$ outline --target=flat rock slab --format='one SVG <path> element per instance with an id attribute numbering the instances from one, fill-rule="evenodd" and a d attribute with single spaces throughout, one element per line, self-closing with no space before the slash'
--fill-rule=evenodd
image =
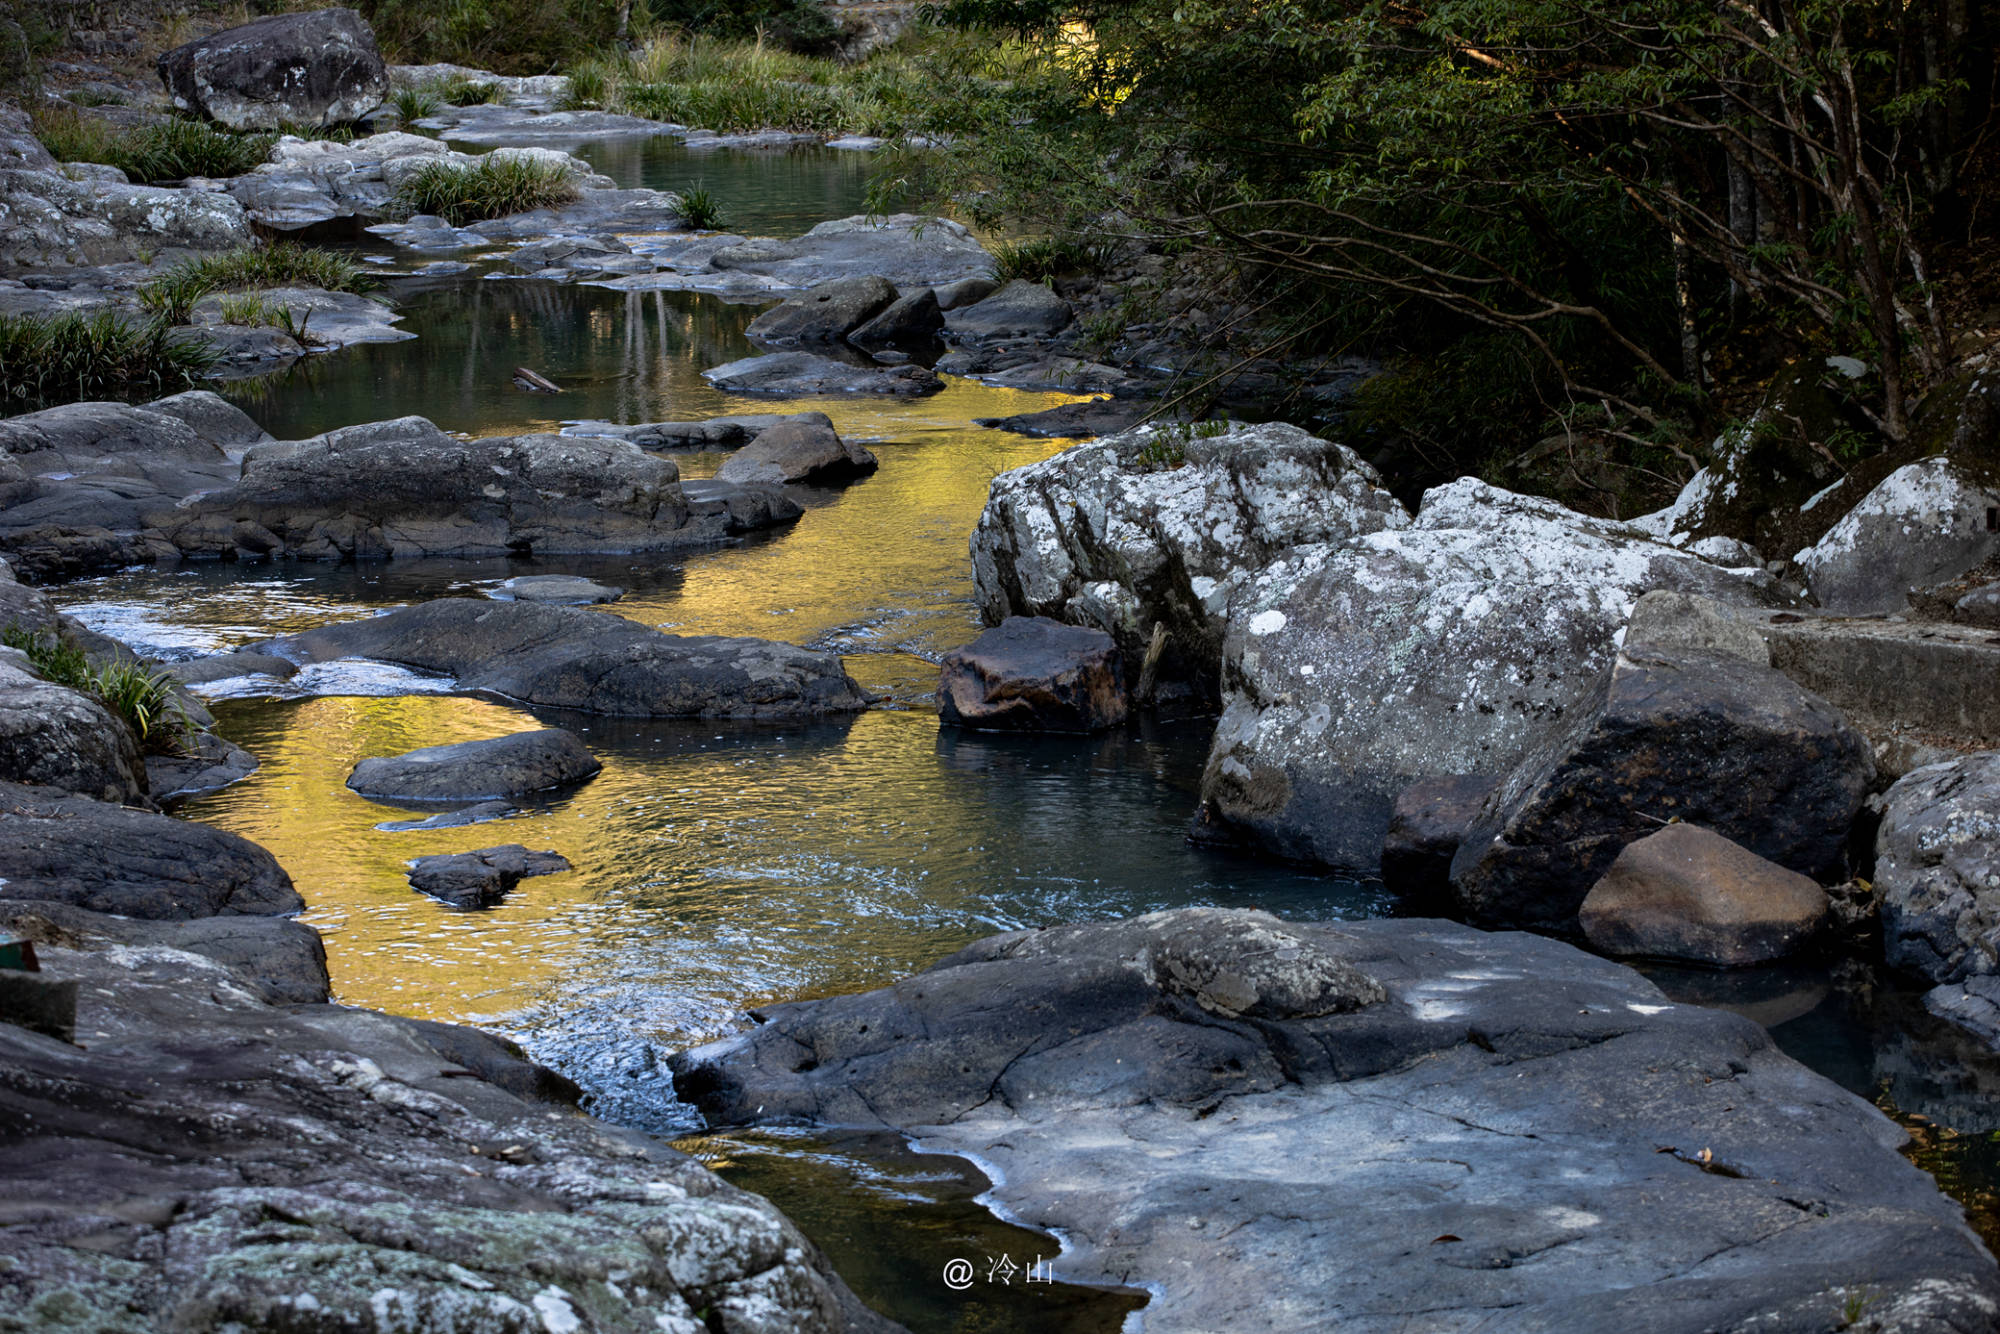
<path id="1" fill-rule="evenodd" d="M 1847 713 L 1872 735 L 1904 729 L 1941 735 L 1985 746 L 2000 746 L 2000 637 L 2000 632 L 1964 625 L 1787 614 L 1759 617 L 1758 628 L 1768 641 L 1772 665 Z"/>
<path id="2" fill-rule="evenodd" d="M 1627 845 L 1582 902 L 1578 923 L 1594 949 L 1612 955 L 1675 959 L 1723 967 L 1753 965 L 1786 957 L 1807 944 L 1829 923 L 1829 896 L 1816 882 L 1764 859 L 1712 831 L 1687 823 L 1676 823 Z"/>
<path id="3" fill-rule="evenodd" d="M 1040 617 L 1011 617 L 943 658 L 937 700 L 941 723 L 981 730 L 1083 733 L 1116 726 L 1125 721 L 1129 707 L 1118 646 L 1108 633 Z"/>
<path id="4" fill-rule="evenodd" d="M 939 392 L 944 384 L 933 372 L 921 366 L 856 365 L 814 353 L 785 352 L 742 359 L 702 372 L 702 377 L 718 389 L 730 392 L 785 395 L 856 394 L 915 396 Z"/>
<path id="5" fill-rule="evenodd" d="M 623 596 L 624 589 L 614 586 L 604 585 L 580 576 L 544 575 L 513 577 L 486 591 L 486 596 L 499 600 L 523 601 L 567 605 L 594 605 L 615 602 Z"/>
<path id="6" fill-rule="evenodd" d="M 1392 1331 L 1497 1328 L 1578 1334 L 1688 1334 L 1719 1329 L 1835 1330 L 1859 1293 L 1885 1329 L 1942 1334 L 1989 1328 L 2000 1305 L 2000 1271 L 1934 1182 L 1895 1152 L 1904 1134 L 1870 1105 L 1782 1055 L 1760 1026 L 1729 1012 L 1674 1004 L 1635 972 L 1550 940 L 1411 919 L 1298 925 L 1255 913 L 1195 908 L 1129 920 L 996 935 L 889 989 L 760 1009 L 755 1029 L 673 1058 L 677 1089 L 716 1124 L 754 1121 L 893 1126 L 935 1151 L 967 1153 L 993 1166 L 995 1202 L 1027 1225 L 1061 1231 L 1065 1277 L 1149 1287 L 1148 1331 Z"/>
<path id="7" fill-rule="evenodd" d="M 579 608 L 496 602 L 482 599 L 439 599 L 370 618 L 325 627 L 262 645 L 302 663 L 361 657 L 453 676 L 462 690 L 490 692 L 532 704 L 623 716 L 664 717 L 796 718 L 859 711 L 872 699 L 844 670 L 839 656 L 753 638 L 668 636 L 606 612 Z"/>
<path id="8" fill-rule="evenodd" d="M 302 1004 L 328 1001 L 332 992 L 323 942 L 315 929 L 290 917 L 233 915 L 180 921 L 149 920 L 94 912 L 62 902 L 0 899 L 0 932 L 34 941 L 39 948 L 103 948 L 109 945 L 164 948 L 194 953 L 224 966 L 255 993 L 272 1004 Z"/>
<path id="9" fill-rule="evenodd" d="M 994 259 L 962 224 L 938 217 L 899 214 L 880 217 L 857 216 L 820 223 L 801 236 L 793 239 L 751 238 L 718 250 L 708 259 L 707 274 L 721 280 L 735 274 L 757 276 L 775 290 L 804 290 L 840 278 L 860 276 L 884 279 L 898 289 L 942 285 L 986 274 Z"/>
<path id="10" fill-rule="evenodd" d="M 398 832 L 454 828 L 501 819 L 519 813 L 519 808 L 507 801 L 494 800 L 455 810 L 442 812 L 421 819 L 382 822 L 373 827 L 379 831 Z"/>
<path id="11" fill-rule="evenodd" d="M 550 728 L 418 749 L 396 756 L 362 759 L 347 780 L 347 787 L 363 795 L 407 801 L 477 801 L 521 797 L 578 783 L 598 773 L 603 767 L 574 733 L 562 728 Z"/>
<path id="12" fill-rule="evenodd" d="M 841 437 L 829 424 L 787 421 L 772 425 L 724 462 L 715 475 L 716 480 L 741 484 L 808 484 L 824 486 L 844 484 L 876 472 L 880 464 L 874 453 Z"/>
<path id="13" fill-rule="evenodd" d="M 1130 399 L 1098 398 L 1087 402 L 1062 404 L 1055 408 L 1004 417 L 974 419 L 978 425 L 1039 438 L 1084 438 L 1114 434 L 1130 429 L 1155 410 L 1156 404 Z"/>
<path id="14" fill-rule="evenodd" d="M 732 448 L 746 444 L 771 427 L 787 422 L 832 426 L 831 419 L 821 412 L 794 414 L 737 414 L 697 420 L 641 423 L 624 425 L 592 421 L 580 422 L 564 428 L 565 435 L 597 435 L 626 440 L 648 450 L 703 450 Z"/>
<path id="15" fill-rule="evenodd" d="M 513 844 L 460 853 L 421 857 L 413 860 L 409 877 L 412 888 L 460 908 L 481 908 L 496 905 L 524 878 L 570 871 L 571 863 L 554 851 L 531 851 L 523 845 Z"/>

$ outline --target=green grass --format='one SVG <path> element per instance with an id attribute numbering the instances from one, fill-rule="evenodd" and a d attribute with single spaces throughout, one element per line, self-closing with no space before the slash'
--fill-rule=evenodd
<path id="1" fill-rule="evenodd" d="M 406 127 L 415 122 L 435 114 L 443 104 L 437 93 L 427 86 L 399 89 L 391 99 L 391 104 L 400 123 Z"/>
<path id="2" fill-rule="evenodd" d="M 205 344 L 176 336 L 166 320 L 132 323 L 109 311 L 95 314 L 73 313 L 54 316 L 0 316 L 0 385 L 7 387 L 3 411 L 18 412 L 61 403 L 139 392 L 161 395 L 191 387 L 216 364 L 217 354 Z"/>
<path id="3" fill-rule="evenodd" d="M 103 163 L 120 168 L 133 182 L 150 183 L 196 177 L 230 177 L 248 172 L 266 160 L 277 136 L 270 134 L 239 134 L 213 128 L 195 120 L 178 117 L 133 130 L 121 130 L 71 108 L 48 106 L 35 111 L 32 118 L 37 137 L 59 161 Z"/>
<path id="4" fill-rule="evenodd" d="M 395 216 L 436 215 L 455 226 L 539 208 L 573 202 L 581 192 L 563 165 L 530 159 L 487 155 L 468 167 L 446 161 L 426 164 L 404 182 L 391 201 L 391 211 Z"/>
<path id="5" fill-rule="evenodd" d="M 53 634 L 32 632 L 12 623 L 0 632 L 0 643 L 26 653 L 32 666 L 47 680 L 94 697 L 130 728 L 141 745 L 149 749 L 175 751 L 183 745 L 193 728 L 175 692 L 173 679 L 162 671 L 150 671 L 132 660 L 116 660 L 93 666 L 84 649 Z"/>
<path id="6" fill-rule="evenodd" d="M 311 286 L 331 291 L 364 292 L 375 285 L 376 279 L 356 262 L 339 253 L 288 242 L 275 242 L 261 247 L 245 247 L 213 255 L 194 257 L 176 264 L 140 289 L 141 304 L 170 324 L 186 324 L 191 317 L 193 306 L 209 292 L 287 286 Z"/>
<path id="7" fill-rule="evenodd" d="M 489 81 L 475 80 L 459 74 L 432 86 L 435 94 L 443 103 L 458 107 L 498 103 L 503 95 L 499 84 Z"/>
<path id="8" fill-rule="evenodd" d="M 679 217 L 689 227 L 696 230 L 718 230 L 727 225 L 720 205 L 705 184 L 698 182 L 679 192 Z"/>
<path id="9" fill-rule="evenodd" d="M 990 272 L 994 280 L 1003 283 L 1017 279 L 1046 283 L 1059 276 L 1102 271 L 1109 259 L 1108 247 L 1065 238 L 1038 238 L 1009 243 L 1001 243 L 993 247 L 994 263 Z"/>

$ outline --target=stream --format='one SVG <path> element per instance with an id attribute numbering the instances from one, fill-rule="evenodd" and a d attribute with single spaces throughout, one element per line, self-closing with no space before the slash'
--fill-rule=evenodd
<path id="1" fill-rule="evenodd" d="M 945 1261 L 1051 1256 L 1055 1241 L 998 1220 L 977 1201 L 986 1183 L 968 1165 L 873 1136 L 700 1133 L 699 1117 L 674 1099 L 663 1056 L 732 1031 L 744 1007 L 884 985 L 995 931 L 1198 904 L 1264 908 L 1291 918 L 1346 918 L 1392 911 L 1381 886 L 1199 851 L 1183 840 L 1208 742 L 1209 723 L 1145 724 L 1086 739 L 942 733 L 928 703 L 940 655 L 978 633 L 965 545 L 993 477 L 1065 446 L 975 427 L 972 419 L 1035 410 L 1070 400 L 957 380 L 926 400 L 775 399 L 717 393 L 698 373 L 749 352 L 742 330 L 758 309 L 691 293 L 632 293 L 511 276 L 478 258 L 465 275 L 387 281 L 413 341 L 356 346 L 225 390 L 279 440 L 414 412 L 472 436 L 558 430 L 567 421 L 687 419 L 734 412 L 821 410 L 880 457 L 881 471 L 846 490 L 806 493 L 806 517 L 786 531 L 672 557 L 185 566 L 76 581 L 51 591 L 66 611 L 148 653 L 182 659 L 532 572 L 582 574 L 627 590 L 611 612 L 677 632 L 765 636 L 834 650 L 887 707 L 815 726 L 589 718 L 416 690 L 407 676 L 348 672 L 213 703 L 220 731 L 261 758 L 256 775 L 180 810 L 267 846 L 292 873 L 325 940 L 338 1001 L 485 1027 L 507 1034 L 585 1087 L 595 1113 L 666 1135 L 797 1219 L 864 1298 L 916 1331 L 1110 1331 L 1127 1324 L 1140 1296 L 1064 1284 L 944 1286 Z M 1657 969 L 1654 979 L 1677 998 L 1735 1007 L 1765 1023 L 1790 1053 L 1899 1116 L 1916 1137 L 1915 1152 L 1996 1243 L 2000 1066 L 1867 971 L 1851 966 L 1720 975 Z M 377 828 L 412 814 L 359 798 L 343 786 L 358 759 L 547 725 L 571 727 L 605 765 L 583 788 L 502 822 L 412 833 Z M 696 154 L 665 138 L 593 144 L 578 151 L 625 186 L 707 185 L 738 232 L 785 236 L 862 209 L 867 156 L 829 151 Z M 559 850 L 575 872 L 525 881 L 495 910 L 460 913 L 409 888 L 408 859 L 501 843 Z M 528 395 L 508 383 L 517 364 L 564 385 L 561 397 Z M 387 272 L 422 262 L 369 241 L 358 248 Z M 686 477 L 710 476 L 723 454 L 675 455 Z"/>

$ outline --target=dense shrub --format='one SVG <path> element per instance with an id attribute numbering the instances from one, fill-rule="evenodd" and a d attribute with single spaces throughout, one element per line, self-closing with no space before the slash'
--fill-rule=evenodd
<path id="1" fill-rule="evenodd" d="M 189 177 L 228 177 L 245 173 L 266 161 L 277 136 L 270 134 L 245 134 L 222 130 L 189 118 L 177 117 L 132 130 L 122 130 L 68 107 L 39 108 L 32 118 L 36 135 L 59 161 L 100 163 L 117 167 L 135 182 L 150 183 L 180 180 Z"/>
<path id="2" fill-rule="evenodd" d="M 54 316 L 0 316 L 0 385 L 5 385 L 6 399 L 0 411 L 20 412 L 54 404 L 137 393 L 163 395 L 193 386 L 216 362 L 216 354 L 206 345 L 176 336 L 166 321 L 131 322 L 111 312 L 73 313 Z"/>
<path id="3" fill-rule="evenodd" d="M 307 286 L 332 291 L 361 292 L 375 286 L 374 276 L 344 254 L 289 242 L 275 242 L 264 246 L 250 247 L 183 260 L 146 284 L 139 292 L 142 304 L 170 324 L 188 323 L 194 304 L 211 292 L 260 287 Z"/>
<path id="4" fill-rule="evenodd" d="M 456 226 L 533 209 L 560 205 L 574 201 L 581 191 L 563 165 L 521 157 L 489 155 L 468 166 L 444 161 L 426 164 L 403 183 L 392 200 L 391 211 L 401 216 L 436 215 Z"/>

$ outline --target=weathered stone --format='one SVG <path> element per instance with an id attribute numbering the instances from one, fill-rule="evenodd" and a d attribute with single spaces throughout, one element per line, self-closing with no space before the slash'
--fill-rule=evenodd
<path id="1" fill-rule="evenodd" d="M 287 680 L 297 672 L 296 664 L 274 655 L 238 650 L 233 652 L 188 661 L 162 664 L 160 670 L 184 685 L 199 685 L 251 675 L 264 675 Z"/>
<path id="2" fill-rule="evenodd" d="M 814 424 L 831 428 L 833 423 L 825 413 L 806 412 L 792 415 L 766 414 L 739 414 L 705 419 L 620 425 L 600 422 L 585 422 L 566 428 L 564 434 L 605 436 L 628 441 L 648 450 L 705 450 L 734 448 L 748 443 L 764 431 L 783 423 Z"/>
<path id="3" fill-rule="evenodd" d="M 1547 733 L 1487 802 L 1480 834 L 1468 839 L 1454 861 L 1453 890 L 1465 919 L 1484 925 L 1573 931 L 1578 907 L 1625 847 L 1675 819 L 1702 826 L 1792 871 L 1829 883 L 1845 877 L 1850 829 L 1875 776 L 1869 745 L 1834 708 L 1778 673 L 1732 657 L 1693 650 L 1634 648 L 1619 654 L 1590 699 Z"/>
<path id="4" fill-rule="evenodd" d="M 884 1126 L 991 1165 L 994 1203 L 1028 1225 L 1061 1232 L 1067 1274 L 1150 1289 L 1149 1332 L 1433 1329 L 1489 1326 L 1502 1308 L 1508 1328 L 1670 1334 L 1720 1330 L 1839 1328 L 1857 1290 L 1898 1315 L 1889 1327 L 1943 1334 L 1984 1327 L 2000 1307 L 2000 1272 L 1934 1183 L 1894 1151 L 1903 1138 L 1874 1108 L 1782 1055 L 1759 1025 L 1728 1012 L 1673 1003 L 1633 971 L 1550 940 L 1408 920 L 1288 924 L 1258 913 L 1196 909 L 995 936 L 881 991 L 762 1008 L 749 1031 L 673 1058 L 677 1090 L 717 1124 L 759 1121 Z"/>
<path id="5" fill-rule="evenodd" d="M 1725 967 L 1761 964 L 1788 956 L 1810 942 L 1829 925 L 1829 897 L 1812 879 L 1783 868 L 1698 825 L 1675 823 L 1628 844 L 1584 899 L 1577 914 L 1582 932 L 1595 949 L 1611 955 L 1675 959 Z"/>
<path id="6" fill-rule="evenodd" d="M 354 10 L 337 8 L 269 16 L 201 38 L 161 54 L 156 61 L 160 76 L 177 108 L 206 116 L 234 130 L 271 130 L 290 124 L 327 126 L 357 120 L 379 106 L 389 91 L 387 71 L 368 23 Z"/>
<path id="7" fill-rule="evenodd" d="M 1913 770 L 1892 786 L 1882 800 L 1883 818 L 1877 834 L 1874 884 L 1880 893 L 1885 955 L 1889 963 L 1943 984 L 2000 972 L 2000 752 L 1983 752 Z"/>
<path id="8" fill-rule="evenodd" d="M 1982 585 L 1963 595 L 1954 605 L 1955 619 L 1967 624 L 1989 629 L 2000 629 L 2000 582 Z"/>
<path id="9" fill-rule="evenodd" d="M 1061 332 L 1074 321 L 1074 309 L 1046 285 L 1016 278 L 974 304 L 945 312 L 946 334 L 955 341 L 977 343 L 1016 339 L 1045 338 Z"/>
<path id="10" fill-rule="evenodd" d="M 922 344 L 935 338 L 944 327 L 944 316 L 934 289 L 921 288 L 899 297 L 863 323 L 848 333 L 848 341 L 862 347 L 882 347 L 900 344 Z"/>
<path id="11" fill-rule="evenodd" d="M 0 782 L 55 788 L 114 803 L 145 803 L 147 790 L 146 772 L 131 731 L 95 699 L 76 690 L 43 680 L 30 666 L 25 655 L 14 649 L 0 649 Z"/>
<path id="12" fill-rule="evenodd" d="M 0 272 L 61 266 L 109 264 L 136 260 L 168 252 L 225 250 L 251 244 L 255 239 L 244 207 L 228 195 L 204 191 L 124 184 L 100 179 L 77 180 L 53 171 L 0 170 L 0 215 L 8 224 L 0 229 Z"/>
<path id="13" fill-rule="evenodd" d="M 1755 617 L 1739 616 L 1735 607 L 1694 594 L 1657 590 L 1643 594 L 1635 604 L 1622 641 L 1626 648 L 1684 648 L 1718 653 L 1742 659 L 1759 667 L 1770 666 L 1770 651 Z"/>
<path id="14" fill-rule="evenodd" d="M 996 477 L 971 542 L 976 600 L 988 624 L 1012 615 L 1042 616 L 1105 630 L 1117 640 L 1131 685 L 1145 663 L 1156 624 L 1166 627 L 1156 678 L 1206 704 L 1216 698 L 1227 602 L 1235 589 L 1287 550 L 1306 543 L 1337 542 L 1409 521 L 1370 466 L 1351 451 L 1284 424 L 1232 426 L 1213 436 L 1170 426 L 1142 428 L 1077 447 Z"/>
<path id="15" fill-rule="evenodd" d="M 382 615 L 306 631 L 262 646 L 307 663 L 354 657 L 386 661 L 453 676 L 462 690 L 490 692 L 531 704 L 624 716 L 796 718 L 857 711 L 871 702 L 867 693 L 844 672 L 839 656 L 759 639 L 665 635 L 609 613 L 580 608 L 489 601 L 483 599 L 437 599 Z"/>
<path id="16" fill-rule="evenodd" d="M 1084 438 L 1116 434 L 1130 429 L 1157 409 L 1157 403 L 1134 399 L 1097 398 L 1086 402 L 1065 403 L 1050 409 L 1004 417 L 975 419 L 976 424 L 1034 437 Z"/>
<path id="17" fill-rule="evenodd" d="M 715 474 L 716 480 L 739 483 L 842 485 L 875 472 L 880 464 L 872 452 L 839 436 L 829 424 L 782 422 L 769 427 L 725 461 Z"/>
<path id="18" fill-rule="evenodd" d="M 144 765 L 150 797 L 158 803 L 169 803 L 218 790 L 248 777 L 259 768 L 259 761 L 252 753 L 207 730 L 191 733 L 174 754 L 150 754 L 145 757 Z"/>
<path id="19" fill-rule="evenodd" d="M 1380 872 L 1385 887 L 1422 905 L 1444 904 L 1449 898 L 1451 863 L 1464 839 L 1475 831 L 1484 804 L 1498 785 L 1499 779 L 1482 775 L 1454 775 L 1426 779 L 1410 785 L 1396 796 L 1381 851 Z"/>
<path id="20" fill-rule="evenodd" d="M 1017 731 L 1088 732 L 1119 725 L 1125 720 L 1128 704 L 1117 644 L 1107 633 L 1039 617 L 1010 617 L 943 659 L 937 700 L 942 723 L 984 730 Z"/>
<path id="21" fill-rule="evenodd" d="M 1769 599 L 1768 576 L 1733 573 L 1620 525 L 1466 478 L 1427 492 L 1415 522 L 1361 534 L 1347 543 L 1297 547 L 1240 582 L 1230 598 L 1222 660 L 1227 699 L 1204 774 L 1198 837 L 1304 862 L 1368 868 L 1378 855 L 1395 795 L 1420 778 L 1464 774 L 1502 776 L 1597 691 L 1635 601 L 1648 590 L 1669 589 L 1739 603 Z"/>
<path id="22" fill-rule="evenodd" d="M 490 907 L 498 903 L 524 878 L 565 872 L 571 869 L 569 861 L 553 851 L 532 852 L 522 845 L 512 844 L 460 853 L 418 857 L 411 862 L 410 883 L 417 890 L 463 909 Z"/>
<path id="23" fill-rule="evenodd" d="M 238 915 L 167 921 L 115 916 L 53 901 L 0 900 L 0 929 L 43 945 L 67 949 L 116 945 L 172 949 L 199 955 L 226 967 L 236 979 L 272 1005 L 327 1002 L 332 992 L 323 943 L 317 931 L 294 919 L 280 916 Z"/>
<path id="24" fill-rule="evenodd" d="M 1763 618 L 1758 627 L 1769 644 L 1772 666 L 1846 712 L 1856 725 L 1881 738 L 1903 730 L 1987 746 L 2000 746 L 2000 644 L 2000 636 L 1968 626 L 1780 614 Z"/>
<path id="25" fill-rule="evenodd" d="M 486 595 L 494 599 L 575 605 L 595 605 L 615 602 L 623 596 L 623 589 L 598 583 L 579 576 L 543 575 L 513 577 L 486 591 Z"/>
<path id="26" fill-rule="evenodd" d="M 989 277 L 971 277 L 937 285 L 932 288 L 942 311 L 947 312 L 975 304 L 998 290 L 999 284 Z"/>
<path id="27" fill-rule="evenodd" d="M 1893 473 L 1849 510 L 1818 542 L 1795 556 L 1821 606 L 1845 613 L 1899 612 L 1907 608 L 1910 590 L 1948 581 L 2000 553 L 2000 490 L 1977 481 L 1951 459 L 1937 458 L 1910 464 Z"/>
<path id="28" fill-rule="evenodd" d="M 893 395 L 922 395 L 940 391 L 944 384 L 933 372 L 917 364 L 888 367 L 877 365 L 860 366 L 809 352 L 786 352 L 741 359 L 703 372 L 701 376 L 719 390 L 746 393 L 776 394 L 789 396 L 846 393 Z"/>
<path id="29" fill-rule="evenodd" d="M 55 900 L 93 911 L 148 919 L 179 920 L 229 914 L 297 913 L 305 906 L 285 872 L 267 850 L 237 836 L 209 826 L 101 802 L 54 789 L 0 782 L 0 877 L 10 898 Z"/>
<path id="30" fill-rule="evenodd" d="M 771 344 L 823 343 L 839 341 L 897 301 L 897 289 L 886 280 L 873 274 L 836 279 L 819 285 L 760 314 L 745 328 L 745 336 L 753 341 Z"/>
<path id="31" fill-rule="evenodd" d="M 581 782 L 599 772 L 602 766 L 575 734 L 563 728 L 547 728 L 458 743 L 421 748 L 398 756 L 363 758 L 346 781 L 349 788 L 366 796 L 405 801 L 478 801 L 520 797 Z"/>
<path id="32" fill-rule="evenodd" d="M 774 290 L 805 290 L 842 277 L 865 276 L 883 278 L 898 289 L 936 286 L 983 274 L 994 260 L 962 224 L 938 217 L 899 214 L 882 217 L 857 216 L 819 223 L 802 236 L 785 240 L 766 238 L 739 239 L 713 252 L 708 262 L 719 278 L 732 274 L 762 276 Z"/>

